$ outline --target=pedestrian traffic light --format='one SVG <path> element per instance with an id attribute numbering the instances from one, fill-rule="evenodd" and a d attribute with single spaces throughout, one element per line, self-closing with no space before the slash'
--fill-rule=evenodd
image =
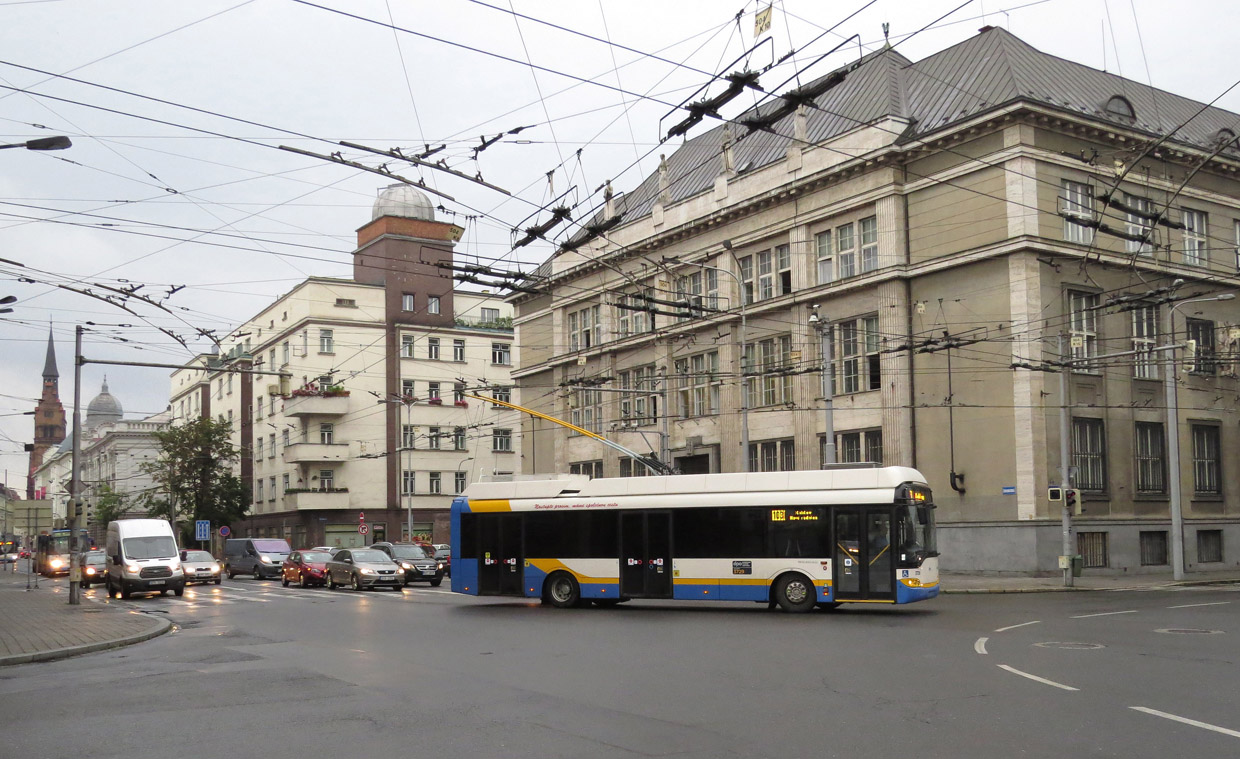
<path id="1" fill-rule="evenodd" d="M 1048 490 L 1048 502 L 1059 502 L 1063 500 L 1063 488 L 1057 487 L 1050 487 Z"/>

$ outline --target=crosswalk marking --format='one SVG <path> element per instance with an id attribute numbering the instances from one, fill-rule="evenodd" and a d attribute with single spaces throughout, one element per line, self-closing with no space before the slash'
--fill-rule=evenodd
<path id="1" fill-rule="evenodd" d="M 237 604 L 332 601 L 339 599 L 386 599 L 385 603 L 406 601 L 423 594 L 450 594 L 451 590 L 435 588 L 410 586 L 399 594 L 388 590 L 373 590 L 360 593 L 349 590 L 330 591 L 325 588 L 307 589 L 260 585 L 252 587 L 240 587 L 231 583 L 218 586 L 188 587 L 182 597 L 167 595 L 139 596 L 129 601 L 110 599 L 105 588 L 99 587 L 84 592 L 83 598 L 89 602 L 100 603 L 126 604 L 137 610 L 147 611 L 159 608 L 155 604 L 189 610 Z"/>

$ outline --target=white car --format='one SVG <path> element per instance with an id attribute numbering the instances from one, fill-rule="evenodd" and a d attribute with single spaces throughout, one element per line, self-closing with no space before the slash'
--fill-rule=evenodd
<path id="1" fill-rule="evenodd" d="M 213 583 L 217 585 L 221 583 L 221 565 L 209 552 L 201 550 L 182 550 L 181 555 L 181 564 L 185 578 L 185 584 L 196 583 Z"/>

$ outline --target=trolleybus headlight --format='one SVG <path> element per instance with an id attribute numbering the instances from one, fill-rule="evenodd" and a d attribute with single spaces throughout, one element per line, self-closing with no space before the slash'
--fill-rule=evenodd
<path id="1" fill-rule="evenodd" d="M 57 558 L 50 560 L 50 566 L 54 569 L 58 569 L 66 565 L 65 564 L 64 560 Z"/>

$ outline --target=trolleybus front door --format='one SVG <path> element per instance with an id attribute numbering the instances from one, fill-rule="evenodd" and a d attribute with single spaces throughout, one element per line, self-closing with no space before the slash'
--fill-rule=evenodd
<path id="1" fill-rule="evenodd" d="M 673 594 L 671 546 L 671 515 L 667 512 L 621 512 L 620 577 L 620 595 L 624 597 L 671 598 Z"/>
<path id="2" fill-rule="evenodd" d="M 521 514 L 479 514 L 477 520 L 479 555 L 479 574 L 478 587 L 480 595 L 518 595 L 522 594 L 524 561 L 522 547 Z"/>
<path id="3" fill-rule="evenodd" d="M 892 536 L 892 510 L 890 506 L 836 509 L 834 513 L 834 531 L 833 574 L 834 596 L 837 600 L 895 600 L 893 561 L 890 547 Z"/>

